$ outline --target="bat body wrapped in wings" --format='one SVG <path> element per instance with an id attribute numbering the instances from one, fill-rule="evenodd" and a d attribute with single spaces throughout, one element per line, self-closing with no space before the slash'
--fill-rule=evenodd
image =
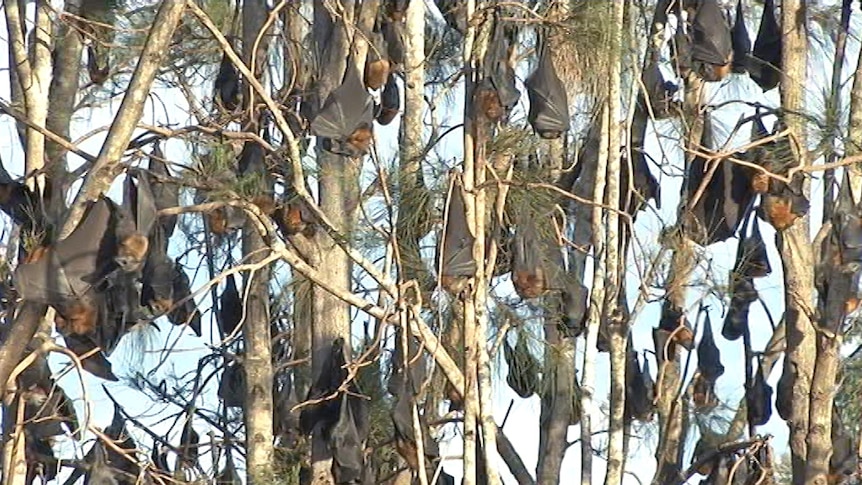
<path id="1" fill-rule="evenodd" d="M 692 22 L 692 47 L 691 54 L 693 66 L 704 81 L 720 81 L 730 73 L 733 56 L 733 49 L 731 31 L 717 0 L 701 0 Z"/>
<path id="2" fill-rule="evenodd" d="M 775 6 L 773 0 L 765 0 L 760 25 L 753 49 L 748 68 L 750 77 L 765 91 L 773 89 L 779 84 L 782 65 L 782 51 L 783 47 L 782 34 L 775 16 Z"/>
<path id="3" fill-rule="evenodd" d="M 446 207 L 446 216 L 441 243 L 437 249 L 437 266 L 441 271 L 439 276 L 442 287 L 453 294 L 459 294 L 465 287 L 468 279 L 474 274 L 476 266 L 472 251 L 475 239 L 468 226 L 462 185 L 459 177 L 453 176 L 450 188 L 450 193 Z"/>
<path id="4" fill-rule="evenodd" d="M 748 68 L 749 58 L 752 49 L 751 40 L 745 24 L 744 14 L 742 4 L 742 0 L 738 0 L 737 3 L 734 23 L 731 34 L 732 38 L 733 59 L 732 68 L 732 72 L 740 74 L 746 72 Z"/>
<path id="5" fill-rule="evenodd" d="M 494 122 L 502 120 L 516 104 L 520 98 L 520 93 L 517 89 L 514 68 L 509 64 L 508 55 L 509 43 L 504 34 L 504 30 L 498 19 L 493 29 L 490 45 L 484 59 L 484 70 L 483 77 L 474 90 L 472 102 L 472 110 L 473 116 L 480 115 L 489 121 Z"/>
<path id="6" fill-rule="evenodd" d="M 348 62 L 347 72 L 341 85 L 330 94 L 319 113 L 312 121 L 310 127 L 313 135 L 323 138 L 323 146 L 325 150 L 340 155 L 351 157 L 360 157 L 366 154 L 372 141 L 372 124 L 374 116 L 374 103 L 372 98 L 365 88 L 355 67 Z"/>
<path id="7" fill-rule="evenodd" d="M 380 124 L 385 126 L 392 122 L 400 110 L 400 93 L 395 74 L 390 73 L 381 94 L 381 102 L 377 110 L 376 121 Z"/>
<path id="8" fill-rule="evenodd" d="M 539 136 L 545 139 L 552 139 L 559 138 L 569 127 L 569 115 L 567 94 L 554 66 L 549 47 L 546 42 L 543 42 L 537 68 L 526 80 L 525 84 L 530 104 L 528 115 L 528 121 Z"/>

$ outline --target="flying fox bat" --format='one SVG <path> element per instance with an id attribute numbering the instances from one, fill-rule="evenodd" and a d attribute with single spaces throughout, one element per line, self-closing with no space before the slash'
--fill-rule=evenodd
<path id="1" fill-rule="evenodd" d="M 740 273 L 736 271 L 731 271 L 730 276 L 730 285 L 731 299 L 727 315 L 726 315 L 722 330 L 722 336 L 731 341 L 736 340 L 743 335 L 744 331 L 748 324 L 748 317 L 750 304 L 758 299 L 758 294 L 751 277 Z M 737 258 L 737 262 L 741 259 L 741 254 L 738 249 Z"/>
<path id="2" fill-rule="evenodd" d="M 113 220 L 112 206 L 107 199 L 101 198 L 87 207 L 80 223 L 70 235 L 47 249 L 42 257 L 35 261 L 18 265 L 14 275 L 14 284 L 22 299 L 55 307 L 60 317 L 68 324 L 67 331 L 82 335 L 92 334 L 99 323 L 99 311 L 102 307 L 96 289 L 116 267 L 115 258 L 118 251 L 116 237 L 112 234 Z"/>
<path id="3" fill-rule="evenodd" d="M 349 376 L 345 367 L 346 363 L 344 339 L 338 338 L 333 341 L 330 352 L 322 366 L 307 394 L 307 400 L 317 400 L 329 397 L 336 392 Z M 318 425 L 324 430 L 329 430 L 339 418 L 340 410 L 340 399 L 329 399 L 304 407 L 300 414 L 300 431 L 305 435 L 310 434 Z M 358 388 L 353 380 L 348 385 L 348 392 L 358 393 Z"/>
<path id="4" fill-rule="evenodd" d="M 674 335 L 673 339 L 675 343 L 679 344 L 688 350 L 694 349 L 694 334 L 686 317 L 683 311 L 668 300 L 666 300 L 662 306 L 661 319 L 660 318 L 659 328 Z"/>
<path id="5" fill-rule="evenodd" d="M 404 21 L 406 13 L 410 0 L 386 0 L 383 4 L 387 18 L 394 21 Z"/>
<path id="6" fill-rule="evenodd" d="M 114 208 L 114 212 L 118 213 L 116 228 L 118 243 L 117 255 L 115 257 L 116 262 L 123 271 L 130 272 L 140 271 L 143 266 L 149 247 L 149 236 L 157 221 L 157 210 L 152 189 L 149 184 L 149 177 L 139 176 L 133 181 L 131 175 L 127 175 L 124 185 L 124 199 L 123 206 Z"/>
<path id="7" fill-rule="evenodd" d="M 499 22 L 494 26 L 490 44 L 484 60 L 484 72 L 483 77 L 474 90 L 472 102 L 472 112 L 474 117 L 481 116 L 492 122 L 500 121 L 504 118 L 519 100 L 520 94 L 515 85 L 515 73 L 508 61 L 508 53 L 509 45 L 504 34 L 503 27 Z"/>
<path id="8" fill-rule="evenodd" d="M 862 206 L 854 202 L 850 187 L 849 171 L 845 169 L 843 181 L 839 190 L 838 196 L 833 215 L 833 226 L 838 234 L 840 261 L 843 266 L 853 262 L 862 262 Z"/>
<path id="9" fill-rule="evenodd" d="M 376 121 L 380 124 L 385 126 L 392 122 L 400 111 L 400 93 L 395 74 L 390 72 L 381 95 L 381 102 L 377 110 Z"/>
<path id="10" fill-rule="evenodd" d="M 311 123 L 310 128 L 313 135 L 323 138 L 323 148 L 327 151 L 340 155 L 356 158 L 366 154 L 372 141 L 372 123 L 374 116 L 374 102 L 363 84 L 355 67 L 349 64 L 342 84 L 331 93 L 320 111 Z"/>
<path id="11" fill-rule="evenodd" d="M 237 166 L 239 176 L 250 182 L 255 192 L 252 201 L 264 214 L 270 215 L 275 211 L 274 188 L 274 183 L 266 162 L 264 148 L 252 139 L 244 143 Z"/>
<path id="12" fill-rule="evenodd" d="M 526 299 L 537 298 L 556 286 L 559 290 L 555 276 L 559 276 L 559 272 L 563 265 L 558 247 L 548 240 L 552 236 L 539 233 L 548 229 L 527 217 L 522 217 L 514 236 L 512 247 L 512 281 L 516 291 L 521 298 Z"/>
<path id="13" fill-rule="evenodd" d="M 44 356 L 39 356 L 28 368 L 28 372 L 22 372 L 18 377 L 17 381 L 24 403 L 24 417 L 29 436 L 37 440 L 41 440 L 64 434 L 63 425 L 71 432 L 78 432 L 78 421 L 74 406 L 62 388 L 56 385 Z M 14 405 L 9 411 L 17 413 L 17 409 Z M 33 366 L 42 368 L 37 371 Z"/>
<path id="14" fill-rule="evenodd" d="M 237 288 L 235 278 L 233 274 L 228 274 L 225 281 L 225 286 L 220 298 L 218 320 L 223 339 L 233 333 L 242 320 L 244 308 L 243 302 Z"/>
<path id="15" fill-rule="evenodd" d="M 188 419 L 182 430 L 180 440 L 180 447 L 181 453 L 179 459 L 182 467 L 191 468 L 196 467 L 198 463 L 200 438 L 198 433 L 194 429 L 192 425 L 192 420 Z"/>
<path id="16" fill-rule="evenodd" d="M 218 390 L 218 395 L 222 400 L 225 407 L 234 407 L 239 408 L 243 407 L 246 391 L 245 376 L 243 368 L 241 364 L 234 361 L 225 363 Z"/>
<path id="17" fill-rule="evenodd" d="M 635 420 L 643 422 L 648 422 L 652 420 L 654 411 L 652 391 L 652 377 L 648 374 L 649 368 L 642 369 L 638 361 L 637 353 L 633 349 L 629 349 L 626 354 L 626 374 L 625 378 L 626 384 L 625 416 L 627 421 Z"/>
<path id="18" fill-rule="evenodd" d="M 698 370 L 706 379 L 714 382 L 724 373 L 725 369 L 721 362 L 721 357 L 720 352 L 715 342 L 710 318 L 707 312 L 705 320 L 703 334 L 697 348 L 698 364 Z"/>
<path id="19" fill-rule="evenodd" d="M 27 425 L 24 428 L 25 446 L 25 451 L 24 455 L 27 463 L 27 469 L 24 483 L 31 484 L 35 483 L 37 476 L 40 480 L 40 483 L 49 483 L 56 478 L 60 466 L 53 450 L 51 439 L 38 439 L 30 435 Z"/>
<path id="20" fill-rule="evenodd" d="M 783 231 L 792 226 L 796 220 L 806 215 L 810 208 L 810 203 L 806 196 L 796 187 L 779 182 L 778 184 L 773 183 L 770 192 L 762 196 L 757 212 L 760 217 L 771 224 L 778 231 Z"/>
<path id="21" fill-rule="evenodd" d="M 460 294 L 475 271 L 476 263 L 473 258 L 473 247 L 475 239 L 468 226 L 462 185 L 459 176 L 454 176 L 450 184 L 450 194 L 447 201 L 446 217 L 441 244 L 438 244 L 437 255 L 437 267 L 441 268 L 440 281 L 442 287 L 453 294 Z"/>
<path id="22" fill-rule="evenodd" d="M 733 61 L 731 70 L 735 73 L 745 73 L 748 67 L 749 59 L 752 47 L 750 37 L 745 24 L 745 20 L 742 5 L 742 0 L 737 1 L 735 20 L 731 33 L 732 39 Z"/>
<path id="23" fill-rule="evenodd" d="M 395 333 L 395 344 L 391 360 L 391 373 L 387 385 L 388 392 L 394 396 L 400 393 L 405 388 L 414 393 L 418 393 L 421 386 L 425 379 L 425 362 L 424 358 L 418 355 L 423 351 L 412 336 L 408 336 L 407 340 L 406 359 L 405 363 L 405 352 L 404 345 L 402 341 L 403 336 L 402 334 L 403 330 L 399 327 Z"/>
<path id="24" fill-rule="evenodd" d="M 214 84 L 216 102 L 224 109 L 229 112 L 235 111 L 240 106 L 241 87 L 241 83 L 238 71 L 226 53 L 224 52 Z"/>
<path id="25" fill-rule="evenodd" d="M 706 245 L 725 240 L 733 236 L 745 216 L 754 196 L 750 189 L 750 182 L 742 168 L 725 160 L 717 161 L 720 165 L 714 172 L 700 197 L 691 209 L 689 221 L 696 223 L 689 232 L 690 237 L 701 244 Z M 709 165 L 705 159 L 699 156 L 694 158 L 689 168 L 688 178 L 684 184 L 690 199 L 695 196 L 709 171 Z M 704 115 L 701 145 L 710 151 L 713 147 L 712 126 L 711 117 Z"/>
<path id="26" fill-rule="evenodd" d="M 165 161 L 165 159 L 159 144 L 156 144 L 149 159 L 149 184 L 151 188 L 154 199 L 155 208 L 160 211 L 164 209 L 171 208 L 179 206 L 179 184 L 170 181 L 172 177 Z M 159 221 L 166 239 L 171 237 L 175 229 L 178 217 L 177 215 L 172 215 L 168 216 L 161 216 Z"/>
<path id="27" fill-rule="evenodd" d="M 367 411 L 361 411 L 357 408 L 368 406 L 365 401 L 357 397 L 353 397 L 346 393 L 341 394 L 338 418 L 331 430 L 329 435 L 330 447 L 333 453 L 332 472 L 336 484 L 350 484 L 357 483 L 362 479 L 365 466 L 364 459 L 364 443 L 367 437 L 367 422 L 362 423 L 363 415 L 367 418 Z"/>
<path id="28" fill-rule="evenodd" d="M 657 63 L 651 61 L 643 72 L 642 77 L 647 96 L 640 93 L 638 99 L 638 103 L 642 106 L 645 113 L 650 113 L 657 119 L 665 119 L 677 115 L 681 107 L 679 102 L 674 100 L 675 93 L 679 90 L 679 86 L 672 81 L 665 78 Z M 645 107 L 645 102 L 649 102 L 650 108 Z"/>
<path id="29" fill-rule="evenodd" d="M 730 73 L 733 56 L 733 49 L 730 29 L 717 0 L 701 0 L 692 22 L 692 48 L 691 55 L 694 66 L 702 79 L 713 82 L 722 80 Z"/>
<path id="30" fill-rule="evenodd" d="M 761 426 L 766 424 L 770 419 L 772 412 L 772 398 L 773 390 L 767 383 L 763 371 L 762 366 L 758 360 L 755 371 L 755 375 L 751 379 L 751 385 L 746 391 L 747 416 L 749 424 L 753 426 Z"/>
<path id="31" fill-rule="evenodd" d="M 173 288 L 173 296 L 174 308 L 168 314 L 168 319 L 173 325 L 180 326 L 188 325 L 194 332 L 197 336 L 201 336 L 201 315 L 192 296 L 190 282 L 187 274 L 176 261 L 174 265 Z"/>
<path id="32" fill-rule="evenodd" d="M 404 26 L 403 22 L 394 20 L 385 20 L 382 24 L 381 31 L 386 48 L 386 51 L 390 65 L 390 70 L 393 71 L 404 65 L 404 61 L 406 49 L 404 43 Z"/>
<path id="33" fill-rule="evenodd" d="M 92 44 L 88 46 L 87 53 L 87 66 L 88 72 L 91 82 L 97 85 L 101 85 L 108 79 L 110 72 L 110 67 L 107 61 L 107 55 L 106 57 L 104 66 L 100 66 L 96 50 Z"/>
<path id="34" fill-rule="evenodd" d="M 588 299 L 588 290 L 582 282 L 578 281 L 566 281 L 565 288 L 561 295 L 563 324 L 566 329 L 567 335 L 574 337 L 579 336 L 585 328 Z"/>
<path id="35" fill-rule="evenodd" d="M 20 181 L 13 180 L 4 167 L 0 163 L 0 209 L 11 218 L 15 224 L 26 227 L 40 227 L 44 226 L 39 195 Z"/>
<path id="36" fill-rule="evenodd" d="M 766 246 L 759 229 L 759 225 L 758 218 L 754 217 L 752 223 L 753 225 L 751 235 L 743 237 L 739 244 L 736 263 L 734 269 L 735 273 L 751 278 L 755 278 L 768 276 L 771 272 L 771 266 L 768 258 Z"/>
<path id="37" fill-rule="evenodd" d="M 368 36 L 369 42 L 364 72 L 364 84 L 368 89 L 375 90 L 380 89 L 385 83 L 391 72 L 391 68 L 386 43 L 383 35 L 380 31 L 380 26 L 376 25 L 374 31 Z"/>
<path id="38" fill-rule="evenodd" d="M 404 392 L 399 393 L 396 403 L 390 415 L 394 426 L 394 433 L 396 449 L 411 469 L 415 471 L 419 470 L 415 429 L 413 423 L 413 412 L 415 404 L 410 393 L 403 389 Z M 431 437 L 423 416 L 420 413 L 420 421 L 422 432 L 425 460 L 432 462 L 439 458 L 439 450 L 437 442 Z"/>
<path id="39" fill-rule="evenodd" d="M 279 228 L 285 236 L 290 236 L 302 233 L 307 237 L 312 237 L 316 231 L 316 219 L 314 215 L 307 207 L 304 201 L 298 199 L 280 203 L 274 211 L 272 216 Z"/>
<path id="40" fill-rule="evenodd" d="M 775 88 L 780 83 L 780 74 L 782 67 L 782 34 L 775 16 L 774 0 L 765 0 L 760 24 L 748 69 L 751 79 L 761 87 L 765 92 Z"/>
<path id="41" fill-rule="evenodd" d="M 172 309 L 174 304 L 173 289 L 173 283 L 175 270 L 174 263 L 162 249 L 165 244 L 157 240 L 164 238 L 161 234 L 161 228 L 157 228 L 156 232 L 160 234 L 148 255 L 142 271 L 141 282 L 141 304 L 149 308 L 154 314 L 159 315 L 167 313 Z"/>
<path id="42" fill-rule="evenodd" d="M 660 186 L 650 169 L 642 145 L 632 146 L 632 164 L 631 169 L 633 177 L 631 192 L 629 185 L 629 171 L 627 150 L 623 151 L 621 162 L 620 177 L 620 207 L 624 207 L 627 213 L 635 218 L 638 212 L 644 208 L 651 200 L 655 201 L 656 207 L 661 209 L 661 201 Z"/>
<path id="43" fill-rule="evenodd" d="M 555 139 L 560 137 L 569 127 L 570 120 L 567 95 L 564 87 L 560 79 L 557 75 L 547 42 L 543 42 L 536 70 L 525 81 L 530 106 L 528 114 L 528 121 L 539 136 L 545 139 Z"/>
<path id="44" fill-rule="evenodd" d="M 507 383 L 519 396 L 525 399 L 540 391 L 540 383 L 539 379 L 540 365 L 530 351 L 525 338 L 523 336 L 519 336 L 517 344 L 514 348 L 509 344 L 508 340 L 504 339 L 504 357 L 508 366 Z"/>

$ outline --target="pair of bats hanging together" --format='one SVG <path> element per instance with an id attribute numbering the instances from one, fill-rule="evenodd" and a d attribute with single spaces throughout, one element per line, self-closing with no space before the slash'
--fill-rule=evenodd
<path id="1" fill-rule="evenodd" d="M 470 113 L 471 119 L 494 123 L 503 121 L 520 98 L 520 93 L 516 87 L 515 71 L 510 62 L 509 50 L 512 46 L 511 38 L 514 31 L 506 32 L 506 27 L 499 18 L 499 12 L 496 12 L 488 47 L 483 62 L 481 77 L 474 88 L 471 101 Z M 555 106 L 555 110 L 560 110 L 561 106 Z M 549 82 L 553 80 L 542 81 L 535 79 L 541 82 Z M 548 137 L 551 132 L 544 132 Z"/>
<path id="2" fill-rule="evenodd" d="M 68 237 L 42 249 L 37 257 L 18 266 L 14 276 L 16 288 L 23 300 L 52 306 L 57 311 L 56 324 L 70 350 L 80 355 L 97 348 L 102 350 L 83 361 L 84 368 L 102 378 L 115 379 L 103 352 L 110 352 L 124 332 L 142 318 L 141 307 L 145 305 L 160 312 L 172 307 L 177 279 L 182 280 L 181 271 L 163 259 L 166 246 L 162 225 L 157 223 L 157 206 L 147 176 L 139 172 L 129 174 L 124 184 L 124 204 L 118 205 L 104 197 L 88 203 L 80 223 Z M 188 302 L 171 311 L 175 316 L 185 312 L 190 319 L 182 322 L 172 319 L 175 324 L 190 324 L 199 335 L 199 316 L 195 319 L 196 310 L 189 312 Z M 143 285 L 140 293 L 137 288 L 138 279 Z"/>
<path id="3" fill-rule="evenodd" d="M 308 392 L 307 401 L 322 400 L 302 408 L 299 420 L 300 430 L 305 436 L 319 429 L 328 441 L 333 454 L 332 471 L 336 483 L 356 483 L 364 477 L 366 470 L 363 449 L 369 433 L 368 410 L 367 400 L 363 399 L 355 380 L 348 382 L 346 391 L 339 390 L 348 378 L 348 372 L 346 368 L 345 343 L 341 337 L 333 341 L 331 350 Z"/>
<path id="4" fill-rule="evenodd" d="M 771 272 L 771 267 L 767 255 L 765 243 L 760 232 L 757 218 L 752 218 L 752 227 L 750 235 L 745 235 L 745 227 L 743 231 L 743 237 L 738 245 L 735 263 L 729 277 L 729 291 L 731 295 L 731 301 L 722 328 L 722 336 L 726 339 L 733 341 L 739 339 L 748 328 L 748 319 L 750 304 L 758 300 L 758 293 L 754 285 L 754 279 L 768 276 Z"/>
<path id="5" fill-rule="evenodd" d="M 666 18 L 666 12 L 672 11 L 677 19 L 677 27 L 671 41 L 671 49 L 676 69 L 679 75 L 685 79 L 691 71 L 705 81 L 713 82 L 723 80 L 730 72 L 734 57 L 731 30 L 721 8 L 716 0 L 701 0 L 697 2 L 686 2 L 679 0 L 669 5 L 660 1 L 657 9 L 661 18 Z"/>
<path id="6" fill-rule="evenodd" d="M 626 395 L 624 416 L 627 422 L 634 420 L 642 422 L 650 422 L 653 418 L 655 409 L 654 402 L 655 384 L 651 375 L 648 359 L 644 357 L 643 367 L 639 363 L 637 353 L 631 347 L 631 340 L 629 340 L 629 348 L 626 354 L 626 370 L 625 383 Z"/>

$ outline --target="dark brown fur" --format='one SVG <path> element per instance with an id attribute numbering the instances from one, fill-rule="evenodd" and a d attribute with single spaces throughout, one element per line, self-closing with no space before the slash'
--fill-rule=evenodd
<path id="1" fill-rule="evenodd" d="M 387 125 L 392 122 L 399 112 L 399 110 L 395 109 L 383 108 L 376 118 L 376 121 L 383 126 Z"/>
<path id="2" fill-rule="evenodd" d="M 210 231 L 214 234 L 221 236 L 226 235 L 228 231 L 227 218 L 224 208 L 219 208 L 205 213 L 205 217 Z"/>
<path id="3" fill-rule="evenodd" d="M 93 303 L 81 300 L 77 300 L 56 308 L 55 324 L 58 330 L 61 334 L 92 335 L 96 330 L 98 323 L 98 309 Z"/>
<path id="4" fill-rule="evenodd" d="M 756 170 L 752 176 L 751 183 L 751 187 L 754 192 L 763 194 L 769 192 L 769 183 L 770 179 L 767 174 Z"/>
<path id="5" fill-rule="evenodd" d="M 95 50 L 92 46 L 88 46 L 88 59 L 87 66 L 89 77 L 94 84 L 101 85 L 108 79 L 110 70 L 107 62 L 104 67 L 100 67 L 96 58 Z"/>
<path id="6" fill-rule="evenodd" d="M 537 266 L 534 271 L 530 272 L 525 271 L 523 272 L 517 271 L 513 272 L 513 283 L 518 294 L 525 299 L 529 299 L 536 298 L 542 295 L 546 292 L 546 280 L 543 269 Z"/>
<path id="7" fill-rule="evenodd" d="M 505 110 L 500 101 L 498 94 L 492 89 L 481 87 L 477 89 L 474 99 L 474 111 L 483 116 L 490 121 L 498 121 L 504 116 Z"/>

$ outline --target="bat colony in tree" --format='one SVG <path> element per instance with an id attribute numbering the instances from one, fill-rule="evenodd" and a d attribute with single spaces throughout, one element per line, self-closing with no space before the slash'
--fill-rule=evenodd
<path id="1" fill-rule="evenodd" d="M 177 215 L 158 215 L 158 211 L 179 206 L 179 187 L 158 144 L 152 148 L 148 169 L 129 169 L 120 205 L 105 196 L 87 204 L 82 220 L 66 239 L 54 240 L 41 216 L 42 199 L 33 191 L 0 170 L 0 208 L 27 234 L 48 234 L 22 250 L 13 285 L 21 299 L 54 307 L 56 328 L 89 373 L 116 381 L 107 357 L 131 326 L 161 315 L 201 335 L 201 315 L 192 296 L 189 278 L 179 262 L 168 257 L 168 242 L 177 227 Z M 690 203 L 681 215 L 686 236 L 704 247 L 736 236 L 741 239 L 729 283 L 730 303 L 720 332 L 723 338 L 734 341 L 746 335 L 750 305 L 759 298 L 753 281 L 772 272 L 757 219 L 762 219 L 781 232 L 809 211 L 799 175 L 786 180 L 794 161 L 780 115 L 769 133 L 764 124 L 765 112 L 750 118 L 752 142 L 776 135 L 775 139 L 733 156 L 754 166 L 742 166 L 718 156 L 709 109 L 702 112 L 698 153 L 688 165 L 681 196 Z M 635 113 L 630 147 L 622 147 L 620 208 L 633 219 L 652 202 L 660 206 L 660 184 L 651 173 L 644 148 L 648 120 L 679 116 L 679 79 L 718 82 L 734 74 L 748 75 L 766 92 L 780 82 L 782 39 L 772 0 L 766 0 L 753 48 L 742 14 L 744 1 L 738 0 L 732 25 L 716 0 L 659 0 L 653 21 L 668 30 L 670 14 L 677 20 L 669 44 L 675 73 L 662 69 L 657 55 L 647 59 Z M 373 124 L 392 124 L 401 109 L 400 77 L 404 67 L 404 16 L 407 0 L 387 1 L 367 38 L 370 49 L 361 70 L 351 55 L 340 83 L 317 109 L 303 98 L 285 112 L 299 139 L 316 136 L 322 150 L 348 159 L 366 156 L 373 144 Z M 325 363 L 314 377 L 297 423 L 292 422 L 289 378 L 275 397 L 275 431 L 281 437 L 294 425 L 305 435 L 319 430 L 330 444 L 335 483 L 374 483 L 364 452 L 369 433 L 369 408 L 347 362 L 347 343 L 337 338 Z M 499 271 L 510 273 L 515 293 L 523 300 L 554 296 L 565 334 L 576 337 L 584 331 L 589 293 L 584 282 L 568 276 L 559 234 L 549 228 L 562 225 L 548 211 L 518 213 L 490 234 L 501 242 Z M 219 183 L 255 180 L 254 204 L 274 221 L 284 237 L 314 236 L 317 219 L 286 183 L 282 192 L 275 191 L 275 179 L 289 177 L 261 144 L 249 139 L 235 161 L 208 176 Z M 53 380 L 42 356 L 17 378 L 25 393 L 23 414 L 28 421 L 28 477 L 54 478 L 57 469 L 49 438 L 79 427 L 72 405 Z M 426 471 L 437 468 L 441 456 L 416 401 L 425 373 L 401 354 L 416 355 L 418 343 L 398 333 L 388 390 L 395 400 L 391 415 L 395 447 L 412 471 L 421 469 L 416 446 L 422 440 Z M 474 122 L 492 127 L 508 122 L 509 114 L 520 100 L 512 52 L 519 33 L 516 27 L 496 16 L 467 111 Z M 653 337 L 659 376 L 681 347 L 698 353 L 692 396 L 697 409 L 712 408 L 717 404 L 714 385 L 725 371 L 708 314 L 699 341 L 683 310 L 666 299 Z M 435 259 L 441 288 L 462 299 L 477 269 L 461 174 L 451 172 Z M 536 66 L 524 81 L 528 102 L 527 121 L 539 139 L 564 138 L 570 127 L 569 98 L 556 69 L 548 31 L 538 32 Z M 847 268 L 862 268 L 862 207 L 843 191 L 834 214 L 835 233 L 824 242 L 838 262 Z M 626 356 L 626 421 L 650 421 L 654 415 L 657 390 L 646 354 L 642 364 L 630 341 Z M 523 399 L 540 392 L 542 367 L 531 351 L 526 332 L 519 332 L 514 347 L 507 336 L 502 342 L 509 386 Z M 771 460 L 765 447 L 756 458 L 739 460 L 702 438 L 694 457 L 714 456 L 699 468 L 710 484 L 724 484 L 732 466 L 739 477 L 756 477 Z M 86 466 L 75 472 L 91 483 L 134 483 L 139 465 L 98 442 L 85 457 Z M 213 104 L 233 117 L 243 106 L 243 81 L 229 57 L 223 54 L 214 84 Z M 746 380 L 747 419 L 751 426 L 765 425 L 772 413 L 772 392 L 759 361 Z M 217 322 L 222 338 L 235 333 L 245 317 L 244 302 L 234 274 L 228 274 L 218 299 Z M 247 388 L 239 348 L 220 375 L 218 394 L 227 408 L 243 408 Z M 154 446 L 153 464 L 169 475 L 168 450 L 178 454 L 178 467 L 196 467 L 200 438 L 187 420 L 177 449 Z M 245 221 L 241 210 L 228 204 L 204 213 L 207 230 L 221 240 L 230 237 Z M 585 166 L 596 163 L 599 125 L 594 118 L 576 168 L 562 176 L 558 187 L 569 191 Z M 125 450 L 135 449 L 119 406 L 106 434 Z M 462 33 L 460 2 L 437 1 L 447 22 Z M 790 392 L 783 375 L 777 389 L 776 409 L 783 419 L 789 418 Z M 108 78 L 108 66 L 100 67 L 90 46 L 87 64 L 91 80 L 99 85 Z M 230 451 L 218 480 L 240 482 Z M 628 248 L 631 228 L 621 223 L 623 248 Z M 847 313 L 857 309 L 859 299 L 841 300 Z M 829 298 L 829 279 L 819 281 L 822 297 Z M 862 285 L 862 271 L 851 273 L 853 288 Z M 196 203 L 212 200 L 204 189 L 195 193 Z M 267 122 L 253 131 L 267 141 Z M 573 403 L 572 422 L 580 420 L 580 405 Z M 450 399 L 454 409 L 461 403 L 453 389 Z M 836 452 L 836 470 L 847 459 Z M 368 90 L 381 90 L 378 105 Z M 846 444 L 848 437 L 837 434 L 832 440 Z M 455 483 L 444 472 L 438 483 Z"/>

